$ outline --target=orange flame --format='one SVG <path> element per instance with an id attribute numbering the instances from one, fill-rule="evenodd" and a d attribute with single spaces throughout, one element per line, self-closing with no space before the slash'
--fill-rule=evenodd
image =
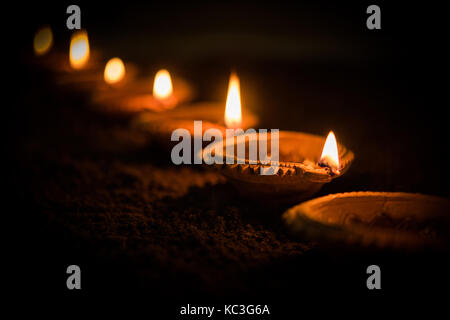
<path id="1" fill-rule="evenodd" d="M 339 173 L 340 166 L 337 142 L 334 134 L 331 130 L 328 135 L 319 161 L 319 165 L 322 166 L 328 167 L 333 171 L 337 173 Z"/>
<path id="2" fill-rule="evenodd" d="M 240 82 L 238 76 L 234 72 L 230 75 L 229 84 L 225 112 L 225 123 L 228 128 L 237 128 L 241 126 L 242 120 L 241 106 L 240 89 Z"/>
<path id="3" fill-rule="evenodd" d="M 71 66 L 75 69 L 79 69 L 83 68 L 89 59 L 90 53 L 89 43 L 88 39 L 87 32 L 83 30 L 76 32 L 72 35 L 71 39 L 70 48 L 70 62 Z"/>
<path id="4" fill-rule="evenodd" d="M 167 70 L 163 69 L 157 72 L 155 76 L 153 88 L 153 95 L 158 99 L 165 99 L 169 98 L 172 94 L 173 93 L 173 89 L 172 82 L 170 74 Z"/>
<path id="5" fill-rule="evenodd" d="M 33 44 L 34 48 L 34 51 L 36 55 L 43 55 L 48 52 L 51 47 L 53 43 L 53 36 L 51 28 L 50 29 L 49 25 L 38 30 L 36 34 L 35 35 Z"/>
<path id="6" fill-rule="evenodd" d="M 125 74 L 125 67 L 123 61 L 119 58 L 111 58 L 107 63 L 105 67 L 104 74 L 105 83 L 112 84 L 119 82 L 124 78 Z"/>

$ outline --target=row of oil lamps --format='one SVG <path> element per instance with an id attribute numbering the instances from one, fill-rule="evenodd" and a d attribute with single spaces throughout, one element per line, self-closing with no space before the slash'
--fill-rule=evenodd
<path id="1" fill-rule="evenodd" d="M 125 99 L 119 99 L 119 108 L 137 111 L 166 111 L 185 101 L 185 97 L 174 89 L 170 73 L 163 68 L 157 72 L 154 78 L 152 94 L 130 95 L 128 90 L 123 91 L 128 93 Z M 224 127 L 220 125 L 220 129 L 229 128 L 241 128 L 246 129 L 257 123 L 256 117 L 250 113 L 243 119 L 240 94 L 240 82 L 236 73 L 232 73 L 229 80 L 228 91 L 223 118 Z M 83 30 L 72 34 L 69 51 L 69 60 L 71 68 L 75 70 L 80 70 L 87 66 L 90 56 L 90 47 L 87 32 Z M 125 80 L 126 68 L 121 58 L 115 57 L 106 62 L 103 74 L 104 82 L 112 86 L 117 86 Z M 330 132 L 321 154 L 319 162 L 325 163 L 338 173 L 340 169 L 338 148 L 334 134 Z M 34 47 L 36 55 L 42 55 L 48 52 L 52 46 L 53 38 L 50 27 L 44 27 L 35 34 Z M 205 116 L 214 114 L 209 120 L 218 125 L 222 124 L 214 112 L 216 107 L 210 104 L 201 108 L 190 105 L 187 111 L 191 113 L 192 120 L 205 120 Z M 160 115 L 146 114 L 144 122 L 148 122 L 155 117 L 159 123 L 164 118 L 175 118 L 183 112 L 178 111 L 166 113 Z M 104 99 L 103 104 L 117 103 L 117 95 L 112 94 L 110 89 L 105 94 L 99 93 L 95 97 L 110 97 L 110 99 Z M 186 119 L 187 115 L 183 114 L 182 118 Z M 196 117 L 192 118 L 193 112 Z M 217 107 L 223 110 L 222 106 Z"/>
<path id="2" fill-rule="evenodd" d="M 247 110 L 243 111 L 241 107 L 239 77 L 233 72 L 230 77 L 226 103 L 204 103 L 192 104 L 186 103 L 192 98 L 192 90 L 188 84 L 180 79 L 173 79 L 167 69 L 159 70 L 153 78 L 153 90 L 151 94 L 149 81 L 135 79 L 135 67 L 131 64 L 126 65 L 120 58 L 111 58 L 100 72 L 97 63 L 91 62 L 91 52 L 87 32 L 82 30 L 72 34 L 68 57 L 63 55 L 71 70 L 62 77 L 64 83 L 84 85 L 91 91 L 94 103 L 105 111 L 134 113 L 132 125 L 154 137 L 159 137 L 162 145 L 170 143 L 172 131 L 178 128 L 186 128 L 192 135 L 203 134 L 210 127 L 224 132 L 228 128 L 250 128 L 257 124 L 257 117 Z M 441 219 L 449 224 L 450 201 L 436 197 L 405 193 L 371 192 L 366 191 L 330 195 L 304 202 L 286 211 L 282 218 L 294 233 L 313 238 L 323 238 L 368 246 L 413 248 L 444 243 L 442 236 L 424 231 L 430 219 Z M 335 135 L 331 131 L 327 138 L 300 132 L 280 131 L 277 136 L 279 143 L 279 160 L 277 172 L 273 175 L 259 175 L 259 170 L 266 164 L 243 161 L 236 163 L 214 165 L 240 192 L 245 198 L 276 205 L 298 202 L 310 197 L 326 183 L 346 172 L 354 158 L 353 152 L 336 142 Z M 34 36 L 34 53 L 41 57 L 47 55 L 53 45 L 53 35 L 50 27 L 43 27 Z M 200 133 L 194 131 L 194 120 L 203 120 L 203 126 Z M 261 138 L 258 134 L 248 134 L 248 141 Z M 240 142 L 232 139 L 231 144 L 238 149 Z M 228 150 L 224 146 L 222 155 L 226 158 Z M 388 217 L 390 225 L 386 226 L 384 217 Z M 273 139 L 270 134 L 263 139 Z M 50 62 L 54 66 L 61 62 Z"/>

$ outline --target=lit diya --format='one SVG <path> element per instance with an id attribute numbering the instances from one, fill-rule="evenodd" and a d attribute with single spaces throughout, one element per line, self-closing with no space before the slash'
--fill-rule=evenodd
<path id="1" fill-rule="evenodd" d="M 332 194 L 305 202 L 286 211 L 283 216 L 285 223 L 294 234 L 318 240 L 326 240 L 333 244 L 340 243 L 384 248 L 415 249 L 422 247 L 448 247 L 449 243 L 450 217 L 450 200 L 428 195 L 394 192 L 352 192 L 346 193 Z"/>
<path id="2" fill-rule="evenodd" d="M 175 109 L 169 110 L 163 113 L 142 113 L 135 119 L 134 123 L 135 127 L 150 133 L 152 135 L 160 138 L 163 144 L 167 144 L 171 139 L 172 132 L 179 128 L 183 128 L 187 130 L 192 134 L 203 135 L 206 130 L 213 128 L 220 130 L 224 136 L 226 128 L 250 128 L 257 124 L 258 118 L 249 111 L 242 111 L 240 96 L 240 86 L 239 79 L 235 73 L 231 73 L 226 102 L 224 107 L 223 103 L 214 103 L 208 102 L 192 104 L 187 104 L 180 106 Z M 199 132 L 194 132 L 194 121 L 202 121 L 202 126 Z"/>
<path id="3" fill-rule="evenodd" d="M 61 63 L 56 63 L 60 70 L 70 73 L 72 75 L 76 74 L 80 75 L 84 75 L 87 71 L 98 70 L 99 65 L 100 55 L 97 51 L 93 51 L 91 48 L 89 39 L 88 34 L 86 30 L 81 30 L 74 32 L 71 36 L 69 50 L 69 55 L 64 54 L 63 57 L 64 61 L 59 62 Z"/>
<path id="4" fill-rule="evenodd" d="M 323 185 L 344 174 L 348 169 L 354 158 L 354 153 L 343 146 L 337 143 L 334 135 L 331 131 L 326 139 L 320 136 L 300 132 L 280 131 L 261 134 L 256 132 L 244 134 L 213 143 L 203 149 L 202 154 L 204 160 L 207 164 L 210 157 L 215 157 L 214 165 L 239 191 L 244 196 L 265 203 L 293 203 L 308 198 L 320 189 Z M 265 159 L 257 159 L 257 155 L 251 155 L 251 144 L 257 145 L 260 153 L 262 148 L 268 151 L 268 145 L 271 149 L 271 157 L 278 153 L 278 159 L 269 162 Z"/>
<path id="5" fill-rule="evenodd" d="M 57 84 L 61 86 L 69 86 L 72 88 L 88 90 L 92 90 L 93 87 L 102 80 L 100 68 L 100 56 L 99 52 L 91 49 L 88 34 L 86 30 L 80 30 L 73 33 L 71 37 L 68 56 L 66 53 L 55 52 L 51 68 L 58 73 Z"/>
<path id="6" fill-rule="evenodd" d="M 95 91 L 93 95 L 94 104 L 101 108 L 102 110 L 114 113 L 135 113 L 145 111 L 160 112 L 168 110 L 173 108 L 179 104 L 190 100 L 193 95 L 193 89 L 182 79 L 177 77 L 173 78 L 167 70 L 163 69 L 158 71 L 153 79 L 146 78 L 140 79 L 136 78 L 137 69 L 129 64 L 123 68 L 117 63 L 110 61 L 105 65 L 104 76 L 104 80 L 102 86 Z M 119 73 L 123 73 L 123 76 L 118 76 Z"/>

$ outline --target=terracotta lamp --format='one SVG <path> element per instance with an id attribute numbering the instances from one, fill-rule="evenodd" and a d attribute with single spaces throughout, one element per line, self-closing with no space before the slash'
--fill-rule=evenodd
<path id="1" fill-rule="evenodd" d="M 193 95 L 193 90 L 184 80 L 178 77 L 172 77 L 167 70 L 163 69 L 158 71 L 154 78 L 137 77 L 138 71 L 136 67 L 130 63 L 123 65 L 116 58 L 111 60 L 105 65 L 104 74 L 104 79 L 92 95 L 94 104 L 99 110 L 114 114 L 134 114 L 149 111 L 149 114 L 163 112 L 174 108 L 181 103 L 185 103 L 191 99 Z M 122 77 L 118 76 L 123 73 Z"/>
<path id="2" fill-rule="evenodd" d="M 272 133 L 268 133 L 263 138 L 259 133 L 245 134 L 245 139 L 228 139 L 224 142 L 218 142 L 203 149 L 203 159 L 209 154 L 223 159 L 222 164 L 211 165 L 220 171 L 239 191 L 244 196 L 261 202 L 274 203 L 294 203 L 305 199 L 313 195 L 326 183 L 345 174 L 354 158 L 354 154 L 344 146 L 337 144 L 334 136 L 331 132 L 328 138 L 300 132 L 281 131 L 278 133 L 279 159 L 274 174 L 262 175 L 261 169 L 269 169 L 271 165 L 265 164 L 259 160 L 251 162 L 249 148 L 252 141 L 260 145 L 261 139 L 267 140 L 266 146 L 272 146 Z M 246 150 L 244 157 L 239 156 L 237 150 L 241 147 Z M 221 147 L 215 148 L 221 143 Z M 330 142 L 330 138 L 335 140 Z M 335 148 L 330 150 L 330 146 Z"/>
<path id="3" fill-rule="evenodd" d="M 224 136 L 227 128 L 250 128 L 258 124 L 258 118 L 248 110 L 242 110 L 241 105 L 239 80 L 236 74 L 231 73 L 226 103 L 214 102 L 206 102 L 191 104 L 183 104 L 176 108 L 162 112 L 146 112 L 138 115 L 133 122 L 134 127 L 147 133 L 158 140 L 164 145 L 170 145 L 171 136 L 173 131 L 179 128 L 187 129 L 194 136 L 194 121 L 202 121 L 202 127 L 201 134 L 203 135 L 205 131 L 212 128 L 220 130 Z"/>
<path id="4" fill-rule="evenodd" d="M 395 248 L 399 249 L 438 248 L 448 248 L 449 242 L 448 234 L 450 229 L 450 201 L 439 197 L 419 194 L 390 192 L 352 192 L 333 194 L 307 201 L 288 210 L 283 215 L 284 221 L 293 234 L 306 238 L 325 241 L 333 243 L 351 244 L 366 247 Z"/>

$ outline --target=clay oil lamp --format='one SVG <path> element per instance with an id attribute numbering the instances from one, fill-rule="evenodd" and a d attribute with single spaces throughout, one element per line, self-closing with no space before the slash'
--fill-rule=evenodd
<path id="1" fill-rule="evenodd" d="M 102 81 L 100 54 L 97 50 L 91 50 L 88 34 L 86 30 L 81 30 L 73 32 L 70 39 L 70 44 L 67 51 L 57 50 L 54 39 L 52 30 L 48 25 L 39 29 L 34 36 L 33 47 L 35 57 L 30 61 L 38 68 L 51 73 L 54 84 L 61 90 L 71 91 L 86 93 L 92 92 Z"/>
<path id="2" fill-rule="evenodd" d="M 337 143 L 334 135 L 331 131 L 326 139 L 320 136 L 300 132 L 280 131 L 262 133 L 260 132 L 246 133 L 240 136 L 228 138 L 223 142 L 219 141 L 210 145 L 203 149 L 203 160 L 211 156 L 223 161 L 216 161 L 212 166 L 218 169 L 238 190 L 242 196 L 264 203 L 273 204 L 291 204 L 305 199 L 312 196 L 325 184 L 345 174 L 354 158 L 354 154 L 344 146 Z M 269 163 L 256 158 L 259 156 L 251 156 L 250 147 L 253 143 L 258 146 L 260 152 L 262 145 L 267 151 L 270 145 L 272 155 L 279 152 L 279 160 Z M 240 148 L 245 151 L 243 156 L 238 154 Z"/>
<path id="3" fill-rule="evenodd" d="M 92 91 L 102 80 L 100 52 L 91 49 L 88 33 L 84 30 L 80 30 L 73 33 L 70 40 L 69 55 L 59 55 L 61 59 L 56 59 L 54 65 L 57 70 L 56 84 L 63 87 L 67 86 L 73 89 L 78 89 L 84 91 Z"/>
<path id="4" fill-rule="evenodd" d="M 130 92 L 128 97 L 120 102 L 125 109 L 129 110 L 144 111 L 161 112 L 169 110 L 192 99 L 193 95 L 192 87 L 185 81 L 177 76 L 173 78 L 166 69 L 161 69 L 155 74 L 154 79 L 146 79 L 133 83 L 134 89 Z M 148 90 L 153 87 L 152 91 Z"/>
<path id="5" fill-rule="evenodd" d="M 223 135 L 227 134 L 225 129 L 238 127 L 247 128 L 253 127 L 258 121 L 257 117 L 248 111 L 242 112 L 240 93 L 240 86 L 239 79 L 235 73 L 231 73 L 227 96 L 226 103 L 219 103 L 207 102 L 192 104 L 185 104 L 173 109 L 158 113 L 154 112 L 140 113 L 133 123 L 135 127 L 146 132 L 160 140 L 162 144 L 170 146 L 172 132 L 179 128 L 183 128 L 189 131 L 192 136 L 197 135 L 203 136 L 206 130 L 213 128 L 220 130 Z M 194 132 L 194 121 L 201 121 L 202 125 L 199 132 Z"/>
<path id="6" fill-rule="evenodd" d="M 120 115 L 129 112 L 120 102 L 128 97 L 134 89 L 133 86 L 134 85 L 138 70 L 134 64 L 128 62 L 124 62 L 120 57 L 113 57 L 106 62 L 103 72 L 101 76 L 101 80 L 96 82 L 91 93 L 92 100 L 92 104 L 98 111 L 110 114 L 116 114 Z"/>
<path id="7" fill-rule="evenodd" d="M 67 73 L 71 74 L 66 77 L 68 78 L 72 75 L 77 75 L 86 81 L 90 81 L 89 76 L 93 77 L 93 71 L 100 71 L 100 53 L 91 49 L 87 31 L 85 30 L 81 30 L 73 33 L 71 37 L 69 51 L 69 56 L 65 58 L 66 62 L 63 67 Z"/>
<path id="8" fill-rule="evenodd" d="M 333 194 L 307 201 L 288 210 L 283 215 L 284 221 L 293 234 L 312 239 L 326 241 L 331 244 L 340 244 L 379 248 L 407 249 L 416 250 L 420 248 L 448 248 L 449 243 L 450 217 L 450 200 L 421 194 L 393 192 L 350 192 Z"/>
<path id="9" fill-rule="evenodd" d="M 103 85 L 93 93 L 93 101 L 101 110 L 113 113 L 124 114 L 122 113 L 133 114 L 140 113 L 148 111 L 152 113 L 164 112 L 173 108 L 179 104 L 190 100 L 193 95 L 193 89 L 182 79 L 177 77 L 173 78 L 167 70 L 163 69 L 158 71 L 154 78 L 137 77 L 138 72 L 137 68 L 130 64 L 125 65 L 126 74 L 120 81 L 111 81 L 111 73 L 115 70 L 111 69 L 114 66 L 117 73 L 120 68 L 117 64 L 116 67 L 109 62 L 105 66 Z"/>

